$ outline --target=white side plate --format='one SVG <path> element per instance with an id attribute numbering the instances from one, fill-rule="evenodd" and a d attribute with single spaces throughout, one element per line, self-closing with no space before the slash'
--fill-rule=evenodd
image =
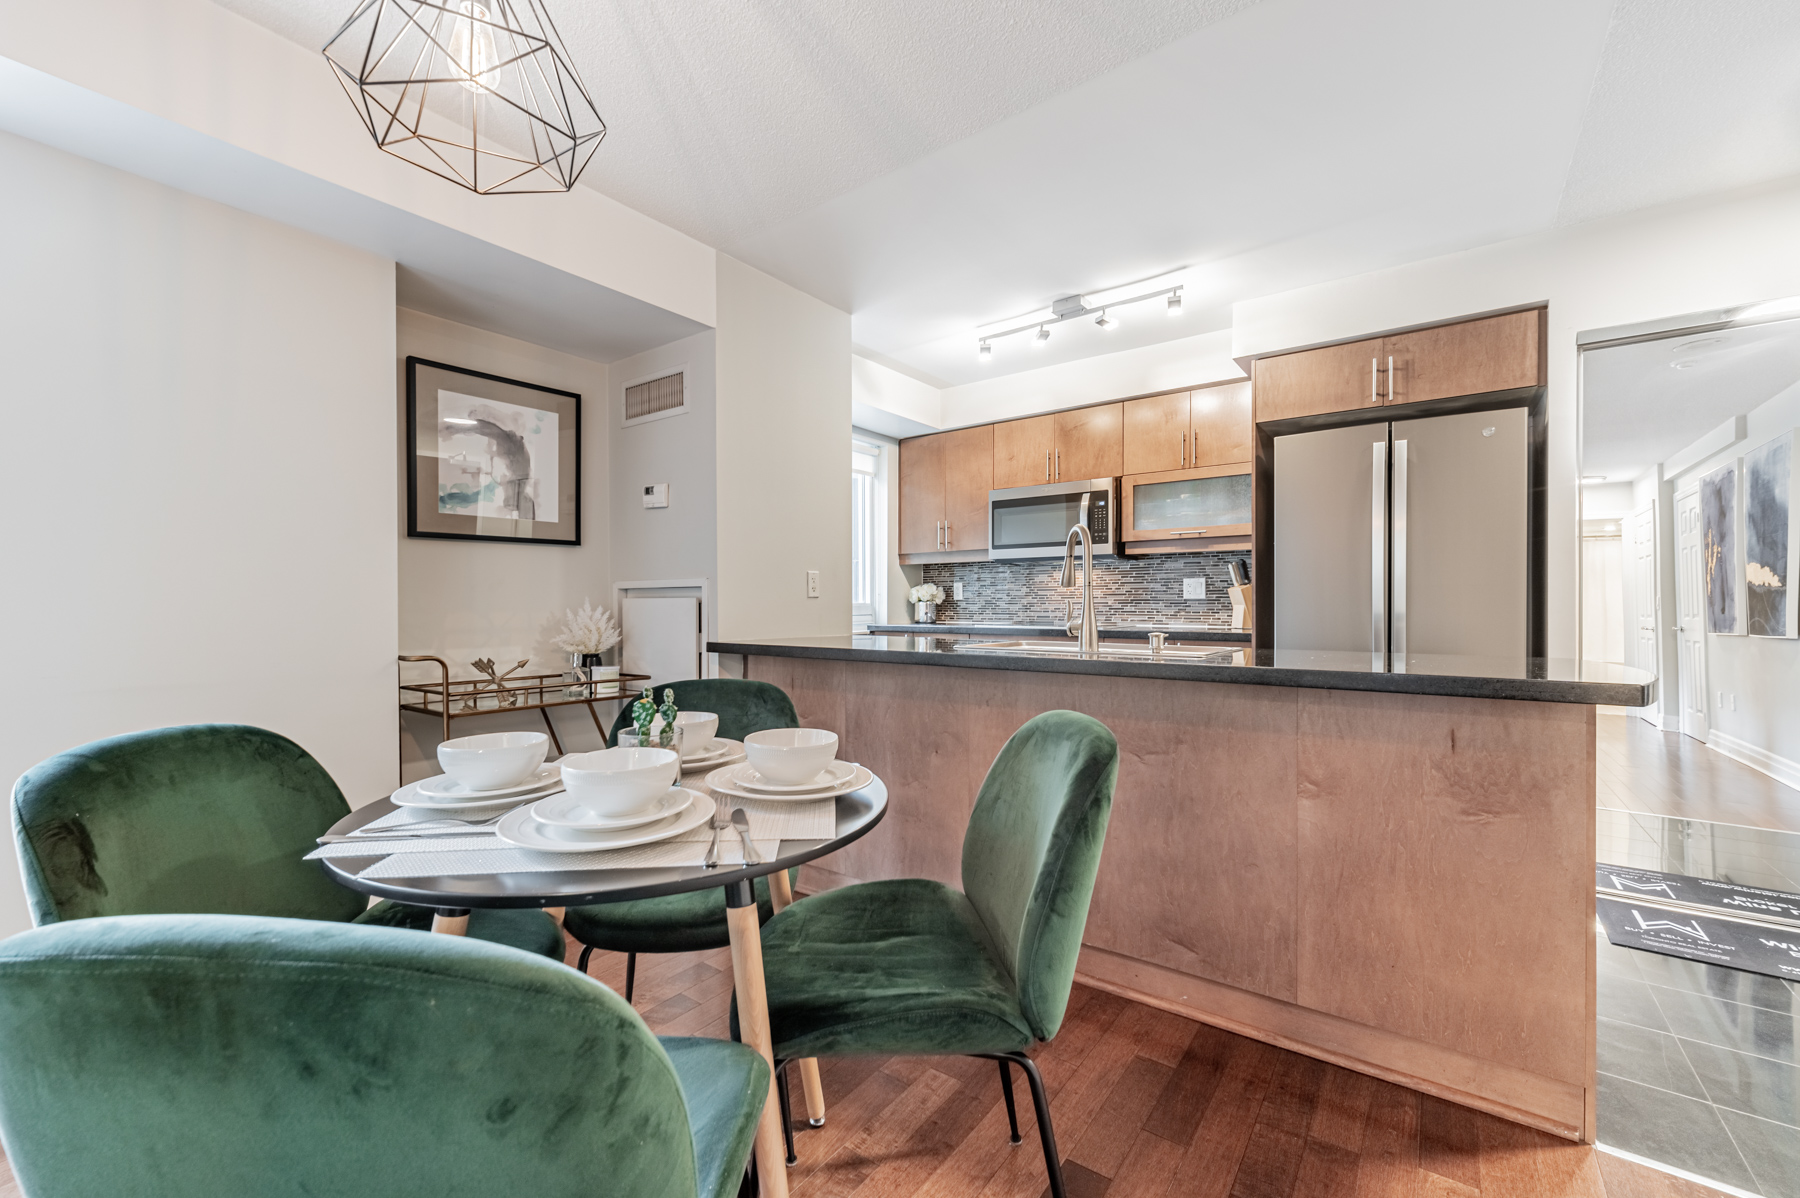
<path id="1" fill-rule="evenodd" d="M 416 784 L 420 796 L 443 800 L 479 801 L 514 796 L 540 789 L 561 777 L 557 764 L 542 765 L 528 780 L 511 786 L 482 791 L 469 790 L 447 775 L 441 774 L 424 779 Z"/>
<path id="2" fill-rule="evenodd" d="M 683 812 L 638 829 L 608 832 L 579 832 L 538 823 L 529 807 L 523 807 L 508 813 L 494 829 L 501 840 L 518 847 L 553 853 L 581 853 L 628 847 L 665 840 L 682 834 L 708 822 L 712 815 L 713 804 L 693 801 Z"/>
<path id="3" fill-rule="evenodd" d="M 532 808 L 534 818 L 541 824 L 580 831 L 618 831 L 644 826 L 678 814 L 699 797 L 694 792 L 680 788 L 672 788 L 642 811 L 628 816 L 605 817 L 595 814 L 584 800 L 568 793 L 561 794 L 539 801 Z"/>
<path id="4" fill-rule="evenodd" d="M 853 792 L 869 785 L 874 779 L 873 772 L 859 765 L 854 766 L 854 775 L 841 784 L 824 790 L 814 790 L 797 793 L 777 793 L 743 788 L 731 779 L 735 771 L 746 770 L 747 766 L 740 765 L 717 770 L 707 776 L 704 785 L 717 794 L 771 801 L 808 801 L 835 797 Z"/>
<path id="5" fill-rule="evenodd" d="M 559 778 L 546 785 L 517 794 L 487 800 L 456 800 L 433 798 L 421 795 L 418 790 L 420 783 L 414 783 L 400 789 L 389 797 L 396 806 L 460 812 L 496 812 L 506 807 L 532 802 L 561 792 L 562 786 Z"/>

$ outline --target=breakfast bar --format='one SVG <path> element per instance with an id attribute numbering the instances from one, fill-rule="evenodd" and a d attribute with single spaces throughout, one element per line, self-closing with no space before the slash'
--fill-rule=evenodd
<path id="1" fill-rule="evenodd" d="M 1595 1138 L 1594 794 L 1596 704 L 1645 705 L 1655 694 L 1650 676 L 1612 664 L 1411 656 L 1402 670 L 1382 670 L 1365 655 L 1199 647 L 1107 647 L 1081 654 L 1065 642 L 978 642 L 901 635 L 712 642 L 723 671 L 774 683 L 791 695 L 803 724 L 834 730 L 888 784 L 892 806 L 881 828 L 802 873 L 802 888 L 814 891 L 894 876 L 958 883 L 962 833 L 986 768 L 1011 732 L 1040 711 L 1069 708 L 1100 719 L 1118 738 L 1122 759 L 1115 803 L 1077 973 L 1086 984 L 1576 1140 Z"/>

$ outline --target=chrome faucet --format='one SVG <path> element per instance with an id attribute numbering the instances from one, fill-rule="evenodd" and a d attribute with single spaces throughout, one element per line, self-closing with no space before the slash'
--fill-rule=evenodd
<path id="1" fill-rule="evenodd" d="M 1091 534 L 1083 521 L 1072 526 L 1065 542 L 1065 556 L 1060 584 L 1064 588 L 1073 586 L 1074 552 L 1075 543 L 1078 537 L 1083 547 L 1082 604 L 1078 630 L 1074 619 L 1070 619 L 1065 625 L 1066 634 L 1079 637 L 1078 649 L 1083 654 L 1096 652 L 1098 647 L 1098 634 L 1092 594 L 1092 579 L 1093 559 Z"/>

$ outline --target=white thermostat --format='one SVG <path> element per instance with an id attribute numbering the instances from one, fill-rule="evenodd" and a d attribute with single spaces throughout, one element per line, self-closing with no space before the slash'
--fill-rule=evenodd
<path id="1" fill-rule="evenodd" d="M 643 489 L 643 507 L 647 509 L 667 508 L 669 504 L 669 483 L 657 483 L 645 485 Z"/>

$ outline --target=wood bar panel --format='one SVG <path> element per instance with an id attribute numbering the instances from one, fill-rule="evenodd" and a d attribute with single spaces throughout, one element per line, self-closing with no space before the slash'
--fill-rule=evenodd
<path id="1" fill-rule="evenodd" d="M 1085 938 L 1083 976 L 1117 992 L 1569 1137 L 1592 1139 L 1593 1050 L 1593 708 L 1572 705 L 751 656 L 744 673 L 788 690 L 804 724 L 837 730 L 846 759 L 864 762 L 888 783 L 891 807 L 880 828 L 808 872 L 809 887 L 912 875 L 960 885 L 960 840 L 983 776 L 1005 739 L 1033 714 L 1057 708 L 1080 710 L 1108 724 L 1122 745 L 1119 786 Z"/>

